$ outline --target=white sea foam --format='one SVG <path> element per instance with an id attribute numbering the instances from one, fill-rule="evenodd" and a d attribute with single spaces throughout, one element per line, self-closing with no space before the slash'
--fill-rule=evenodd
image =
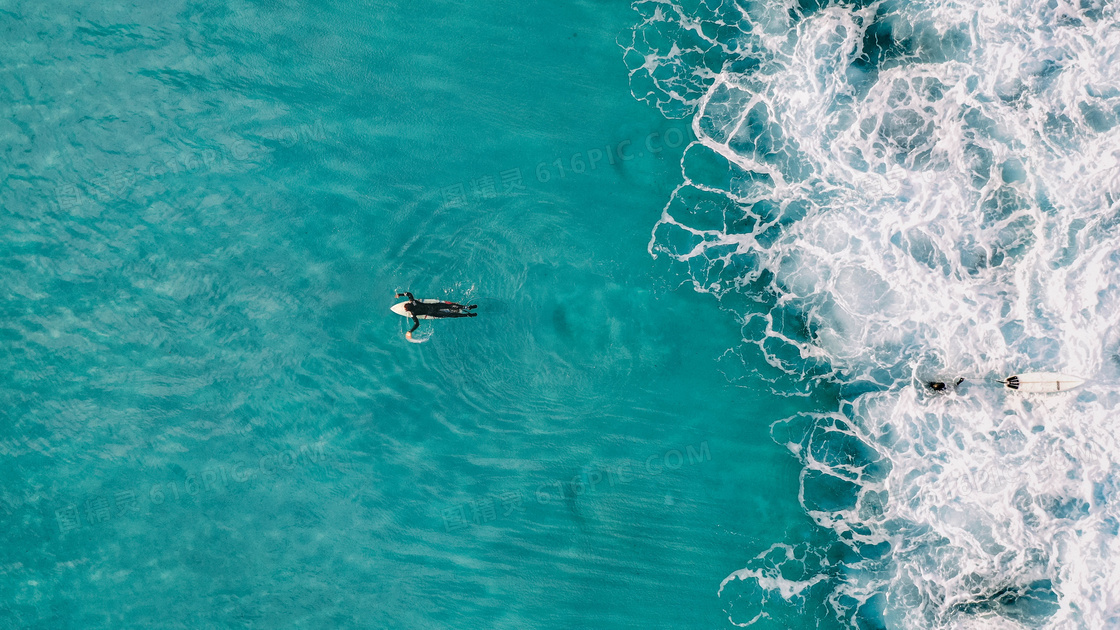
<path id="1" fill-rule="evenodd" d="M 642 18 L 625 50 L 635 94 L 671 116 L 690 116 L 697 139 L 682 159 L 683 178 L 654 230 L 651 252 L 681 260 L 699 291 L 764 301 L 765 308 L 744 313 L 744 345 L 790 373 L 837 380 L 854 392 L 835 414 L 795 418 L 775 426 L 773 435 L 804 463 L 801 499 L 810 515 L 860 553 L 856 560 L 815 559 L 827 579 L 829 609 L 841 619 L 877 618 L 889 627 L 1120 627 L 1120 395 L 1120 17 L 1114 4 L 981 0 L 977 2 L 841 5 L 806 12 L 791 4 L 636 2 Z M 735 624 L 779 619 L 775 601 L 798 605 L 814 576 L 782 577 L 790 557 L 783 545 L 726 579 L 751 584 L 728 610 Z M 1090 378 L 1079 391 L 1047 397 L 1012 394 L 987 380 L 1022 371 L 1062 371 Z M 930 396 L 920 381 L 968 377 L 957 393 Z"/>

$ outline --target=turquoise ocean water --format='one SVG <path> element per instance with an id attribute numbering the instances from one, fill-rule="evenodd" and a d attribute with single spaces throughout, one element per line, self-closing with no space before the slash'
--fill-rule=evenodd
<path id="1" fill-rule="evenodd" d="M 1114 4 L 1091 2 L 571 2 L 269 2 L 71 3 L 0 0 L 0 148 L 0 350 L 0 628 L 998 628 L 1120 628 L 1120 449 L 1112 429 L 1120 412 L 1120 72 L 1120 17 Z M 389 307 L 400 291 L 478 304 L 478 318 L 424 324 L 414 345 Z M 995 379 L 1026 371 L 1065 371 L 1088 380 L 1081 390 L 1047 397 L 1008 393 Z M 961 388 L 935 396 L 922 383 L 964 377 Z"/>
<path id="2" fill-rule="evenodd" d="M 3 356 L 0 494 L 0 627 L 7 628 L 359 628 L 506 628 L 723 627 L 727 614 L 716 592 L 722 579 L 789 532 L 809 531 L 797 498 L 797 463 L 768 437 L 768 424 L 807 405 L 731 385 L 743 367 L 718 358 L 740 338 L 737 322 L 646 251 L 651 229 L 680 175 L 678 161 L 692 131 L 632 97 L 618 37 L 634 25 L 632 9 L 620 3 L 231 3 L 83 4 L 5 2 L 0 8 L 8 45 L 0 55 L 3 102 Z M 436 323 L 426 344 L 407 344 L 402 320 L 387 310 L 402 291 L 479 303 L 478 319 Z"/>

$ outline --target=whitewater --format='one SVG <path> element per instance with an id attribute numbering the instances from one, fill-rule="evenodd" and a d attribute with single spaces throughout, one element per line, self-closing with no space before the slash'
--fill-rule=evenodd
<path id="1" fill-rule="evenodd" d="M 772 436 L 803 463 L 800 503 L 837 543 L 794 541 L 773 546 L 724 580 L 718 589 L 732 624 L 776 628 L 812 612 L 846 626 L 904 628 L 1120 628 L 1120 393 L 1120 16 L 1114 3 L 991 1 L 976 2 L 883 2 L 852 4 L 645 1 L 633 3 L 641 17 L 622 43 L 634 94 L 673 118 L 689 119 L 696 138 L 681 160 L 682 179 L 653 229 L 650 253 L 675 259 L 698 291 L 711 294 L 742 323 L 743 344 L 728 351 L 733 360 L 768 362 L 790 375 L 773 389 L 783 395 L 836 386 L 839 403 L 833 412 L 797 416 L 772 426 Z M 1062 371 L 1087 378 L 1082 389 L 1055 395 L 1024 395 L 1001 388 L 997 379 L 1027 371 Z M 924 381 L 966 379 L 954 393 L 932 394 Z"/>

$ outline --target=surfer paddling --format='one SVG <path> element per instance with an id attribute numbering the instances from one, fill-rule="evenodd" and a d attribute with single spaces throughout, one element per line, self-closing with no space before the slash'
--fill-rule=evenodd
<path id="1" fill-rule="evenodd" d="M 453 302 L 429 300 L 418 300 L 409 292 L 396 294 L 396 297 L 408 297 L 408 302 L 400 304 L 405 312 L 400 314 L 413 318 L 413 326 L 406 334 L 406 338 L 411 341 L 413 332 L 420 326 L 420 318 L 433 319 L 445 318 L 474 317 L 478 314 L 473 311 L 478 305 L 465 305 Z"/>

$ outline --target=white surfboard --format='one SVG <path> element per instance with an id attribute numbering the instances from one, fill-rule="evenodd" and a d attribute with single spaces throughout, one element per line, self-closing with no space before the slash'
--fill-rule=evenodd
<path id="1" fill-rule="evenodd" d="M 405 301 L 394 305 L 390 309 L 391 311 L 399 315 L 410 318 L 413 316 L 405 310 L 405 306 L 410 302 Z M 416 302 L 427 303 L 438 303 L 443 302 L 443 300 L 433 299 L 420 299 Z M 417 319 L 435 319 L 437 318 L 427 315 L 418 315 Z"/>
<path id="2" fill-rule="evenodd" d="M 1066 391 L 1078 387 L 1084 383 L 1084 379 L 1071 375 L 1056 373 L 1039 373 L 1025 373 L 1011 376 L 1003 381 L 1007 388 L 1022 392 L 1037 393 L 1045 393 Z"/>

